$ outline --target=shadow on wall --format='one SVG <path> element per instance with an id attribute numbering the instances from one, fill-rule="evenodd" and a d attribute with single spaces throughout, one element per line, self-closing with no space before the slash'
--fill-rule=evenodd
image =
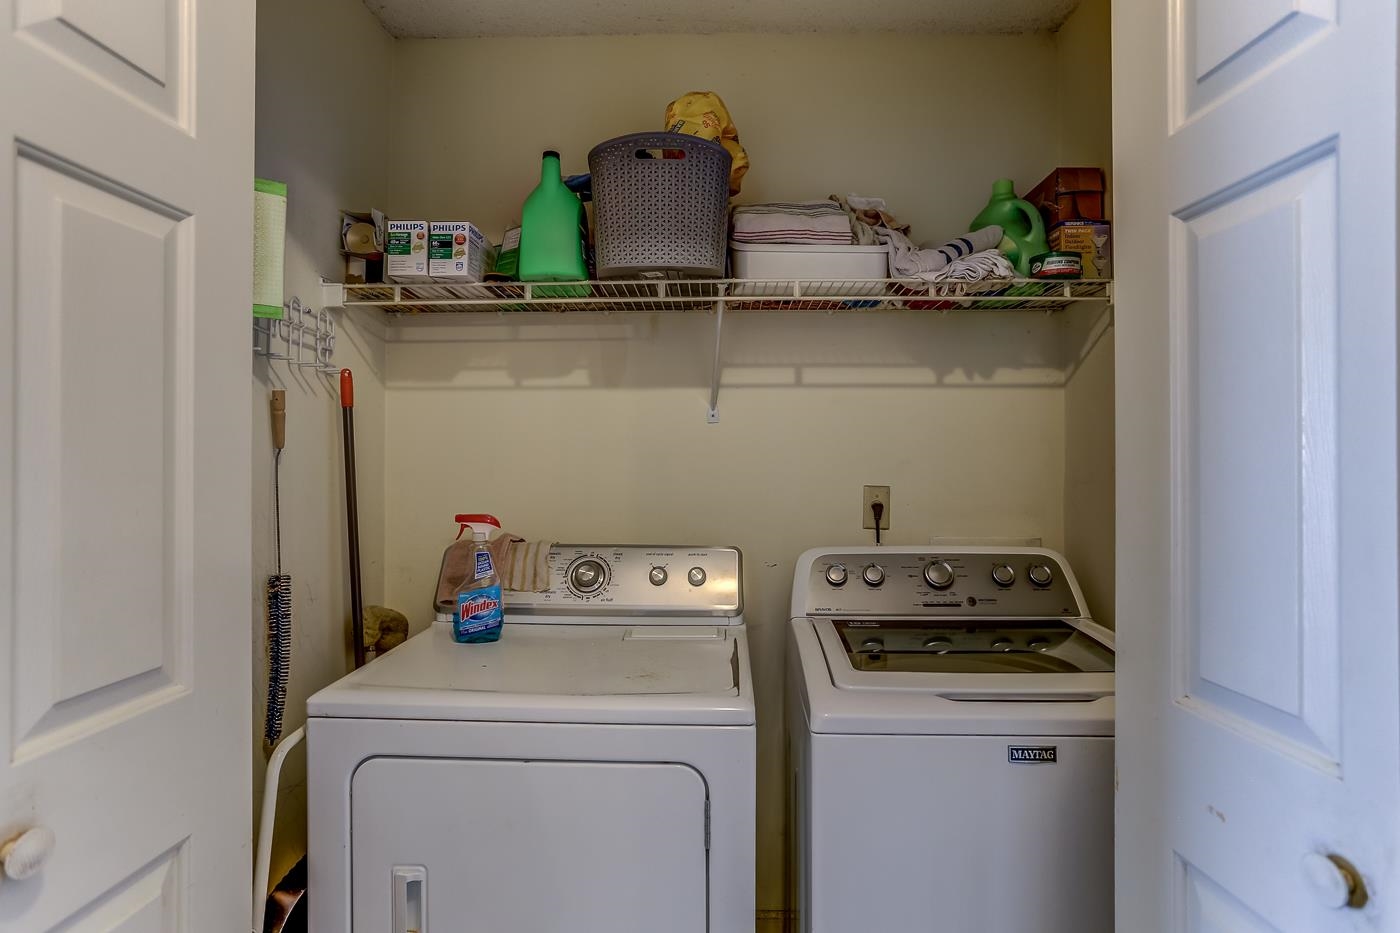
<path id="1" fill-rule="evenodd" d="M 730 314 L 723 320 L 722 383 L 725 387 L 1054 387 L 1063 385 L 1074 355 L 1066 351 L 1061 316 L 1029 313 L 872 313 L 864 314 Z M 707 313 L 610 315 L 591 314 L 501 322 L 510 315 L 444 325 L 426 317 L 392 324 L 387 385 L 395 389 L 433 388 L 708 388 L 713 364 L 715 317 Z"/>

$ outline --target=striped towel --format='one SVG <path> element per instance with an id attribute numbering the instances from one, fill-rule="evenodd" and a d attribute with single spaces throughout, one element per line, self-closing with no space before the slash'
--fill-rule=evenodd
<path id="1" fill-rule="evenodd" d="M 503 534 L 489 542 L 503 589 L 508 591 L 543 592 L 549 590 L 548 556 L 553 543 L 548 541 L 530 541 L 508 534 Z"/>
<path id="2" fill-rule="evenodd" d="M 890 274 L 896 278 L 916 278 L 931 282 L 942 281 L 970 281 L 990 277 L 1007 277 L 1015 274 L 1003 256 L 995 250 L 1003 235 L 1001 227 L 990 226 L 947 242 L 936 248 L 922 249 L 914 245 L 908 237 L 898 231 L 882 226 L 873 227 L 876 236 L 890 247 Z"/>
<path id="3" fill-rule="evenodd" d="M 829 200 L 802 202 L 780 202 L 735 207 L 733 214 L 733 240 L 745 243 L 805 244 L 851 245 L 854 241 L 849 216 L 839 204 Z"/>

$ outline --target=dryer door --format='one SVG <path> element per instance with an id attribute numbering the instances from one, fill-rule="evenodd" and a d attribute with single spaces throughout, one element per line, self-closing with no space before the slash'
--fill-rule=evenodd
<path id="1" fill-rule="evenodd" d="M 706 785 L 697 770 L 677 764 L 393 758 L 374 758 L 357 768 L 351 786 L 354 931 L 405 933 L 651 933 L 656 930 L 702 933 L 707 929 Z"/>

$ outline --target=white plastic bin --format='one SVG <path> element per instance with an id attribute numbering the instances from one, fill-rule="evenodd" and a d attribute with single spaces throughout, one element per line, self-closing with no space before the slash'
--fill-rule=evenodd
<path id="1" fill-rule="evenodd" d="M 732 277 L 742 279 L 798 279 L 812 281 L 879 279 L 889 278 L 887 246 L 758 244 L 731 242 L 732 258 Z"/>

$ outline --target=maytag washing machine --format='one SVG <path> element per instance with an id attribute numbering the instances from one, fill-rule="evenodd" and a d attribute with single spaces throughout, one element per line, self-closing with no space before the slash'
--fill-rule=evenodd
<path id="1" fill-rule="evenodd" d="M 793 837 L 793 899 L 802 933 L 925 931 L 944 933 L 1109 933 L 1113 930 L 1114 662 L 1112 633 L 1091 621 L 1070 566 L 1060 554 L 1040 548 L 847 547 L 810 550 L 797 563 L 793 586 L 788 663 L 788 719 Z"/>

